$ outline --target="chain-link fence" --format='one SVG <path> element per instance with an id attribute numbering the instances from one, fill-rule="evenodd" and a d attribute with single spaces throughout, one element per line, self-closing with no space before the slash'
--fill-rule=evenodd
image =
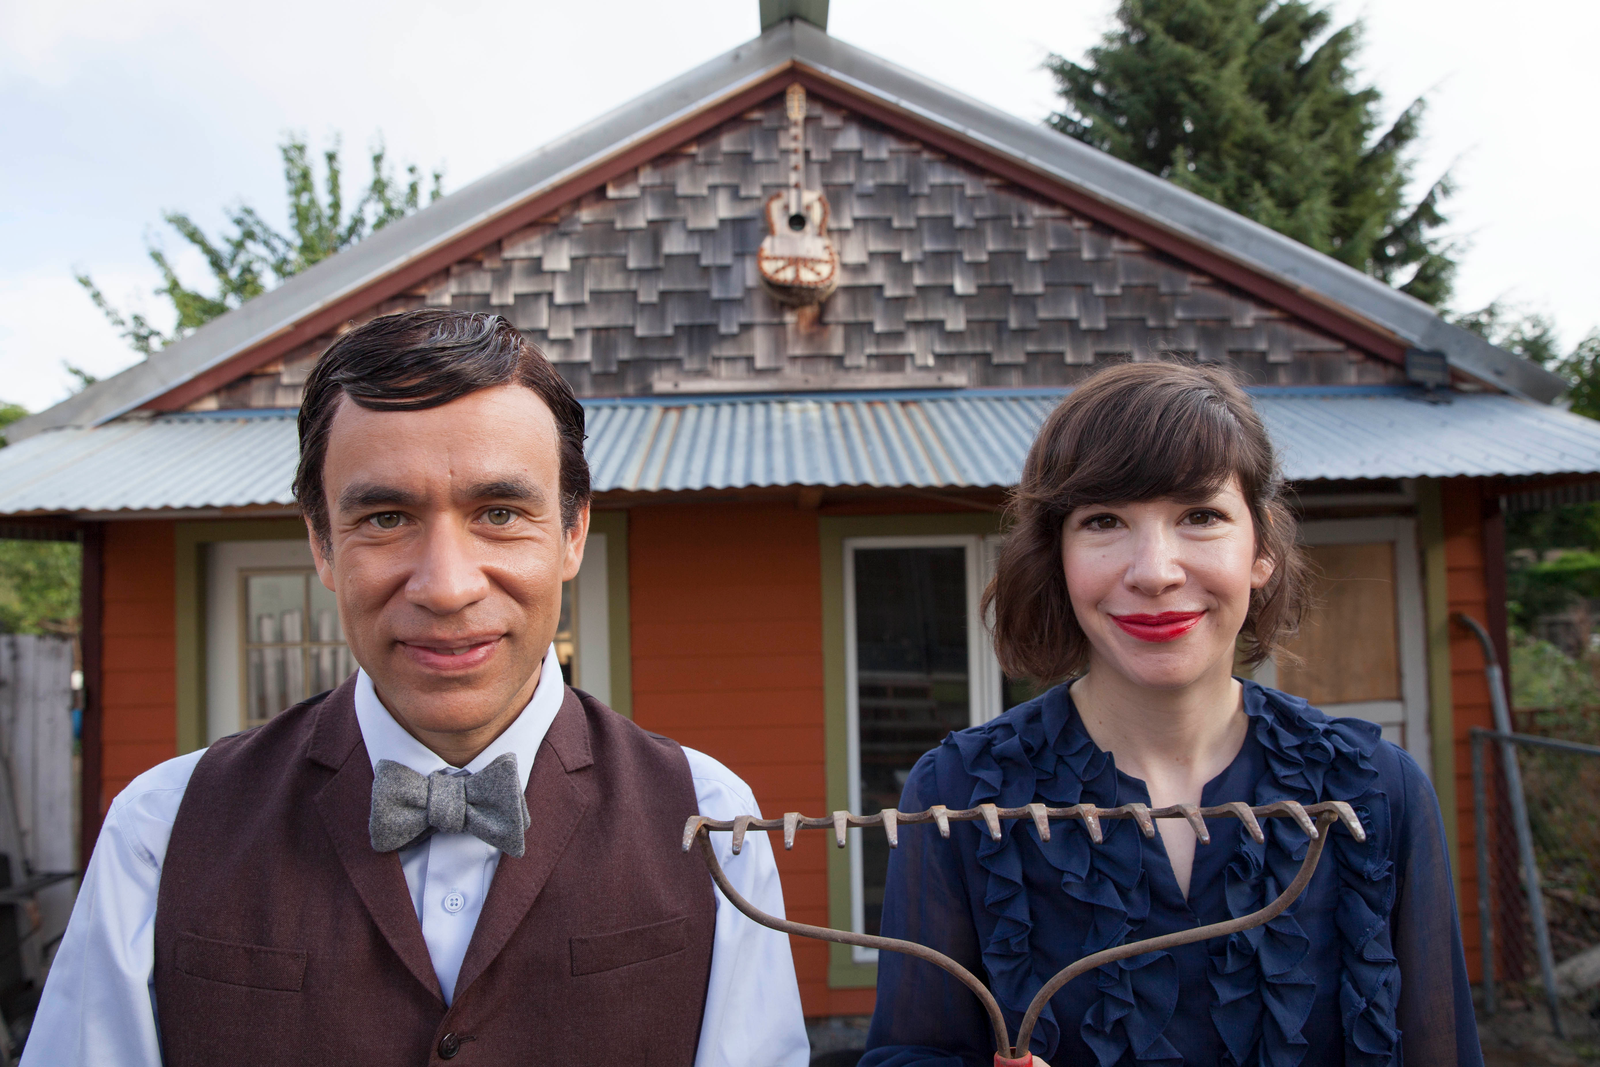
<path id="1" fill-rule="evenodd" d="M 1559 1034 L 1555 965 L 1600 943 L 1600 746 L 1571 738 L 1600 730 L 1600 717 L 1563 712 L 1519 713 L 1518 732 L 1471 731 L 1481 935 L 1485 949 L 1484 988 L 1487 1008 L 1492 1012 L 1498 999 L 1547 1002 Z M 1527 827 L 1526 847 L 1519 837 L 1519 821 Z"/>

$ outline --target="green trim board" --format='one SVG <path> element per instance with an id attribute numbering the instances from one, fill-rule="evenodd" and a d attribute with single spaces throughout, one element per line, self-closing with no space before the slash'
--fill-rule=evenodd
<path id="1" fill-rule="evenodd" d="M 203 546 L 213 542 L 287 540 L 305 540 L 308 534 L 302 519 L 290 518 L 191 521 L 175 523 L 175 574 L 176 672 L 175 681 L 178 755 L 194 751 L 206 746 L 206 718 L 205 711 L 206 661 L 205 605 L 206 601 L 206 554 Z"/>
<path id="2" fill-rule="evenodd" d="M 590 533 L 606 536 L 607 620 L 610 651 L 611 708 L 621 714 L 632 719 L 630 601 L 628 537 L 628 512 L 624 510 L 595 510 L 591 512 Z"/>
<path id="3" fill-rule="evenodd" d="M 1452 871 L 1455 875 L 1459 897 L 1460 876 L 1455 753 L 1448 580 L 1443 523 L 1441 483 L 1436 479 L 1418 479 L 1416 483 L 1417 533 L 1422 562 L 1429 696 L 1429 733 L 1432 748 L 1431 775 L 1443 814 Z"/>
<path id="4" fill-rule="evenodd" d="M 825 784 L 828 810 L 844 810 L 849 804 L 849 755 L 844 604 L 844 541 L 848 538 L 959 535 L 989 535 L 1000 531 L 999 513 L 954 514 L 826 517 L 818 519 L 821 564 L 825 734 Z M 830 847 L 828 855 L 829 926 L 849 930 L 852 920 L 849 851 Z M 876 965 L 854 962 L 849 945 L 831 944 L 828 981 L 830 988 L 859 988 L 876 986 Z"/>

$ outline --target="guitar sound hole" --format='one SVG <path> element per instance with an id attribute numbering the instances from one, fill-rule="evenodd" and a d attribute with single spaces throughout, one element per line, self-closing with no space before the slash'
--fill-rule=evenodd
<path id="1" fill-rule="evenodd" d="M 807 219 L 805 215 L 801 213 L 794 213 L 789 216 L 788 221 L 788 225 L 790 229 L 797 232 L 802 231 L 807 227 Z"/>

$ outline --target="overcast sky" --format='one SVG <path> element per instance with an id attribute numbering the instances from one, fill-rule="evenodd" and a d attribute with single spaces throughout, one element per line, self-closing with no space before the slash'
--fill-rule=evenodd
<path id="1" fill-rule="evenodd" d="M 306 132 L 317 148 L 342 133 L 354 181 L 366 176 L 360 152 L 381 131 L 395 159 L 444 168 L 449 192 L 758 33 L 757 0 L 701 0 L 695 3 L 393 0 L 380 6 L 324 0 L 236 6 L 208 0 L 0 0 L 0 397 L 38 410 L 68 395 L 66 360 L 104 377 L 135 360 L 72 280 L 74 268 L 88 269 L 114 302 L 159 315 L 163 309 L 144 249 L 148 237 L 177 252 L 180 242 L 158 222 L 162 210 L 183 209 L 214 231 L 226 206 L 242 200 L 281 220 L 284 200 L 277 146 L 288 129 Z M 1367 21 L 1364 76 L 1382 89 L 1391 113 L 1423 93 L 1432 102 L 1416 176 L 1424 184 L 1451 168 L 1460 190 L 1449 205 L 1454 233 L 1467 244 L 1455 304 L 1463 309 L 1506 298 L 1554 315 L 1566 345 L 1600 324 L 1600 212 L 1594 204 L 1600 152 L 1594 117 L 1600 81 L 1592 44 L 1600 35 L 1600 6 L 1585 0 L 1526 0 L 1514 5 L 1476 0 L 1334 0 L 1337 17 Z M 1040 121 L 1053 109 L 1052 83 L 1039 64 L 1052 51 L 1076 58 L 1109 27 L 1112 1 L 833 0 L 829 33 L 1028 120 Z"/>

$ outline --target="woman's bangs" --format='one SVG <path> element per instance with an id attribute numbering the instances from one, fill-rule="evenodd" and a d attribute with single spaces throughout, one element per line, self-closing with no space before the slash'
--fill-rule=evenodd
<path id="1" fill-rule="evenodd" d="M 1122 504 L 1169 498 L 1187 502 L 1207 499 L 1236 476 L 1248 487 L 1250 466 L 1245 435 L 1227 408 L 1209 397 L 1198 400 L 1191 395 L 1143 412 L 1122 411 L 1084 435 L 1078 467 L 1065 489 L 1069 509 L 1095 504 Z"/>

